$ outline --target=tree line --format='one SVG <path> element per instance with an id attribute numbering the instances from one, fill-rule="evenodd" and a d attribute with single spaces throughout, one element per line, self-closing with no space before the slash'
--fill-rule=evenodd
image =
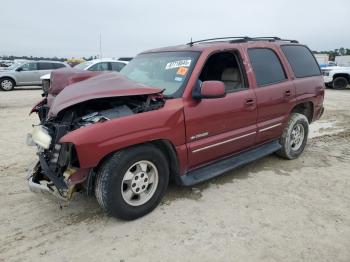
<path id="1" fill-rule="evenodd" d="M 330 51 L 312 51 L 316 54 L 328 54 L 331 61 L 334 61 L 335 57 L 337 56 L 350 55 L 350 50 L 349 48 L 345 48 L 341 47 L 342 48 L 332 50 Z"/>
<path id="2" fill-rule="evenodd" d="M 11 55 L 9 56 L 0 56 L 0 59 L 3 60 L 12 60 L 19 59 L 32 60 L 36 61 L 41 60 L 60 61 L 63 62 L 73 58 L 58 57 L 54 56 L 55 57 L 47 57 L 29 56 L 17 56 Z M 96 59 L 99 57 L 95 56 L 92 56 L 88 57 L 83 57 L 82 59 L 87 61 L 90 60 Z"/>
<path id="3" fill-rule="evenodd" d="M 68 61 L 66 60 L 71 59 L 73 58 L 55 57 L 57 56 L 51 57 L 47 57 L 27 56 L 15 56 L 11 55 L 9 56 L 0 56 L 0 59 L 5 60 L 11 60 L 20 59 L 33 60 L 37 61 L 38 60 L 43 60 L 62 61 Z M 340 47 L 342 48 L 332 50 L 324 51 L 313 51 L 313 53 L 318 54 L 327 54 L 329 55 L 329 59 L 334 61 L 336 55 L 337 56 L 350 55 L 350 49 L 348 48 Z M 96 56 L 91 56 L 87 57 L 83 57 L 81 58 L 87 61 L 99 58 Z"/>

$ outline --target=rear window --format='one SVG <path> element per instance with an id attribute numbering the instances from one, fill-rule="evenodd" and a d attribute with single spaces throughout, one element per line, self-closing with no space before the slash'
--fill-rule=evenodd
<path id="1" fill-rule="evenodd" d="M 279 59 L 274 51 L 270 49 L 264 48 L 253 48 L 248 50 L 249 57 L 253 68 L 258 86 L 263 86 L 280 82 L 285 81 L 286 77 L 285 73 Z"/>
<path id="2" fill-rule="evenodd" d="M 321 72 L 319 66 L 316 61 L 316 60 L 313 55 L 308 48 L 304 46 L 292 45 L 282 45 L 281 48 L 293 70 L 296 77 L 298 78 L 321 75 Z"/>

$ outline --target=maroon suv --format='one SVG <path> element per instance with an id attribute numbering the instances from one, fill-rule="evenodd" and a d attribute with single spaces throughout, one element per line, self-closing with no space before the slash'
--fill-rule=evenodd
<path id="1" fill-rule="evenodd" d="M 190 186 L 214 177 L 272 153 L 276 153 L 286 159 L 293 159 L 299 156 L 305 148 L 310 123 L 320 118 L 323 112 L 324 85 L 319 66 L 308 48 L 293 40 L 284 40 L 276 37 L 268 38 L 231 37 L 198 41 L 183 45 L 152 50 L 141 53 L 119 73 L 96 74 L 79 77 L 79 73 L 72 71 L 53 72 L 53 81 L 46 98 L 33 109 L 39 116 L 41 122 L 28 137 L 28 143 L 37 146 L 39 161 L 32 169 L 28 181 L 32 191 L 55 195 L 66 200 L 70 199 L 74 191 L 94 192 L 101 207 L 111 215 L 128 220 L 143 216 L 155 208 L 161 200 L 171 179 L 181 185 Z M 55 84 L 55 74 L 59 75 Z"/>

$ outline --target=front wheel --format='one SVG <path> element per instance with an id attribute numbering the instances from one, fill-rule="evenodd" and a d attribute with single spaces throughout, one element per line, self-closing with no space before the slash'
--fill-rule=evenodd
<path id="1" fill-rule="evenodd" d="M 305 115 L 297 113 L 292 113 L 289 118 L 288 123 L 284 130 L 281 138 L 280 139 L 280 143 L 282 147 L 277 153 L 280 156 L 287 159 L 294 159 L 300 156 L 306 146 L 309 129 L 309 125 L 308 120 Z"/>
<path id="2" fill-rule="evenodd" d="M 156 147 L 152 145 L 141 145 L 116 152 L 112 157 L 105 161 L 98 172 L 95 189 L 95 195 L 101 207 L 109 214 L 116 217 L 127 220 L 135 219 L 144 215 L 152 211 L 160 202 L 166 190 L 169 179 L 169 169 L 167 161 L 162 152 Z"/>
<path id="3" fill-rule="evenodd" d="M 4 91 L 9 91 L 13 90 L 15 86 L 15 82 L 10 78 L 3 78 L 1 79 L 0 80 L 0 89 Z"/>

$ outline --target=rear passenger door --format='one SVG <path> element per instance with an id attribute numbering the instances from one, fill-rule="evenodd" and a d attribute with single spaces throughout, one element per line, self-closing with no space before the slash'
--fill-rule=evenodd
<path id="1" fill-rule="evenodd" d="M 293 83 L 288 78 L 287 73 L 279 57 L 279 50 L 268 48 L 249 48 L 248 53 L 251 65 L 253 69 L 255 78 L 255 93 L 257 101 L 258 113 L 256 143 L 260 143 L 280 137 L 292 106 L 295 98 L 295 89 Z"/>
<path id="2" fill-rule="evenodd" d="M 37 79 L 35 79 L 36 84 L 41 84 L 41 82 L 40 77 L 49 73 L 54 69 L 55 69 L 55 64 L 50 62 L 39 62 L 38 65 L 39 78 Z"/>

